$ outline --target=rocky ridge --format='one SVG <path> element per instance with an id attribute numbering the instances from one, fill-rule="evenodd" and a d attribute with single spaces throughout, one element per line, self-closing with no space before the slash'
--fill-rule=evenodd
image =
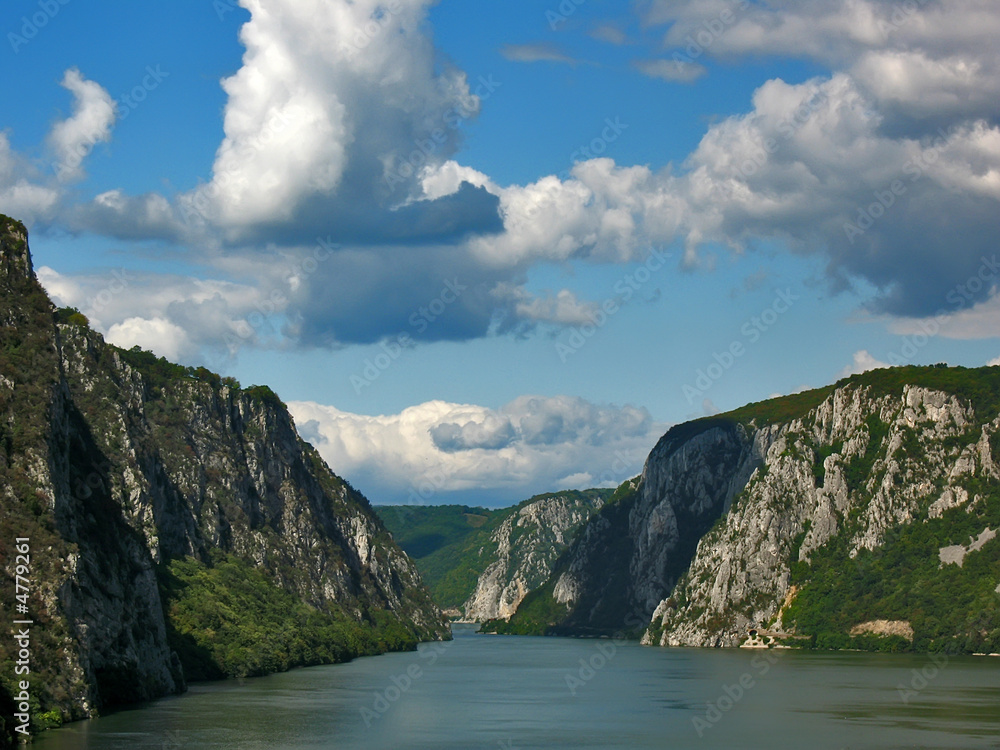
<path id="1" fill-rule="evenodd" d="M 508 619 L 528 593 L 546 581 L 558 556 L 569 544 L 576 533 L 605 502 L 601 493 L 558 493 L 541 497 L 520 506 L 504 520 L 490 536 L 489 553 L 496 557 L 479 577 L 475 590 L 463 607 L 463 620 L 481 622 L 494 619 Z M 486 544 L 479 554 L 487 554 Z"/>
<path id="2" fill-rule="evenodd" d="M 363 496 L 330 471 L 313 448 L 300 439 L 285 407 L 267 387 L 243 389 L 204 370 L 184 369 L 137 350 L 128 352 L 111 347 L 74 311 L 56 311 L 34 276 L 24 226 L 0 216 L 0 504 L 4 510 L 0 557 L 5 581 L 13 577 L 13 538 L 31 538 L 34 590 L 30 607 L 37 622 L 37 710 L 54 709 L 66 719 L 92 716 L 101 708 L 184 690 L 185 676 L 168 632 L 172 625 L 160 592 L 159 570 L 172 559 L 190 558 L 210 567 L 214 555 L 225 554 L 265 573 L 273 584 L 316 609 L 370 627 L 387 616 L 418 639 L 447 638 L 448 628 L 408 558 L 397 548 Z"/>

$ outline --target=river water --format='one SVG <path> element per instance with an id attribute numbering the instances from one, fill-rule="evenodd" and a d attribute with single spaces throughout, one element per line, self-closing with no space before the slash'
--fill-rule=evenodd
<path id="1" fill-rule="evenodd" d="M 609 641 L 476 635 L 470 626 L 456 626 L 454 642 L 422 645 L 418 652 L 359 659 L 347 664 L 303 669 L 257 679 L 193 685 L 186 694 L 49 732 L 35 745 L 42 750 L 175 750 L 199 748 L 226 750 L 311 750 L 375 748 L 528 750 L 538 748 L 715 748 L 841 750 L 908 748 L 1000 748 L 1000 658 L 942 657 L 777 651 L 656 649 Z"/>

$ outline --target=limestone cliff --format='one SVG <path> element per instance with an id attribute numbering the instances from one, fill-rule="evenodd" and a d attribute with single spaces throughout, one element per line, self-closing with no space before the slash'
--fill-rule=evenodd
<path id="1" fill-rule="evenodd" d="M 207 371 L 178 367 L 139 350 L 125 351 L 107 345 L 78 313 L 55 310 L 34 276 L 24 226 L 0 216 L 0 507 L 3 511 L 0 562 L 7 591 L 14 571 L 13 539 L 31 538 L 32 560 L 33 671 L 37 709 L 58 709 L 66 719 L 90 716 L 103 707 L 183 690 L 186 676 L 175 650 L 175 626 L 162 598 L 162 573 L 169 561 L 187 558 L 208 569 L 221 556 L 263 573 L 271 586 L 294 596 L 314 611 L 376 631 L 390 621 L 416 639 L 448 638 L 448 628 L 408 558 L 396 547 L 364 497 L 329 470 L 312 447 L 300 439 L 285 407 L 267 387 L 244 389 Z M 5 621 L 11 619 L 9 595 L 0 603 Z M 302 652 L 302 644 L 288 644 L 286 651 Z M 284 667 L 297 662 L 285 655 Z"/>
<path id="2" fill-rule="evenodd" d="M 475 590 L 463 607 L 464 619 L 475 622 L 509 618 L 527 594 L 546 581 L 559 554 L 569 545 L 578 529 L 603 505 L 608 493 L 595 490 L 584 492 L 566 492 L 536 497 L 514 509 L 490 535 L 489 540 L 480 547 L 479 554 L 494 558 L 479 577 Z"/>
<path id="3" fill-rule="evenodd" d="M 753 428 L 753 439 L 763 459 L 732 508 L 699 543 L 691 567 L 674 590 L 657 606 L 645 642 L 666 645 L 735 646 L 747 640 L 749 630 L 757 628 L 775 633 L 849 634 L 866 620 L 888 619 L 925 626 L 927 638 L 967 636 L 963 622 L 954 633 L 937 632 L 936 594 L 917 590 L 943 579 L 937 546 L 996 522 L 999 473 L 994 449 L 998 444 L 998 378 L 996 369 L 905 368 L 867 374 L 841 384 L 803 416 Z M 981 636 L 996 628 L 997 602 L 976 593 L 966 603 L 953 590 L 948 610 L 968 608 L 980 621 Z M 847 587 L 824 580 L 831 573 L 842 581 L 856 578 L 854 589 L 863 600 L 836 602 L 837 592 Z M 955 587 L 991 589 L 1000 578 L 1000 571 L 985 569 L 982 581 L 953 582 Z M 809 611 L 825 612 L 826 622 L 806 622 Z M 896 577 L 915 575 L 913 584 L 900 585 Z M 880 597 L 878 590 L 895 588 L 891 596 Z M 812 601 L 806 611 L 795 600 Z"/>
<path id="4" fill-rule="evenodd" d="M 652 451 L 641 476 L 623 486 L 583 529 L 556 563 L 549 580 L 525 598 L 502 632 L 569 634 L 643 633 L 647 645 L 732 646 L 797 637 L 797 643 L 828 647 L 907 649 L 961 648 L 966 651 L 1000 648 L 1000 544 L 992 534 L 1000 525 L 1000 368 L 963 369 L 938 366 L 889 369 L 852 377 L 830 387 L 748 406 L 734 412 L 673 427 Z M 877 632 L 864 626 L 872 622 L 894 622 L 894 629 Z"/>

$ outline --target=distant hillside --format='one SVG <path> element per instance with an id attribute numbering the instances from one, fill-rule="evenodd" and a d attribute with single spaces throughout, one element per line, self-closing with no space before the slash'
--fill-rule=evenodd
<path id="1" fill-rule="evenodd" d="M 437 604 L 443 609 L 459 609 L 474 589 L 477 581 L 486 564 L 477 552 L 489 543 L 490 534 L 514 508 L 494 510 L 484 508 L 452 505 L 436 506 L 403 505 L 399 506 L 374 506 L 375 510 L 397 543 L 414 561 Z"/>
<path id="2" fill-rule="evenodd" d="M 577 531 L 611 494 L 611 490 L 585 490 L 538 495 L 511 508 L 495 510 L 462 506 L 380 506 L 375 509 L 397 542 L 414 560 L 438 605 L 445 609 L 458 610 L 464 618 L 479 621 L 506 616 L 513 612 L 525 594 L 545 581 L 556 558 L 568 545 Z"/>

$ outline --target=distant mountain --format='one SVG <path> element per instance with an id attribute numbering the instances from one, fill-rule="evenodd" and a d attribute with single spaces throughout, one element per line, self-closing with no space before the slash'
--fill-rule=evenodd
<path id="1" fill-rule="evenodd" d="M 204 369 L 184 368 L 137 349 L 126 351 L 106 344 L 78 311 L 55 309 L 34 275 L 24 225 L 0 216 L 0 576 L 6 596 L 0 598 L 0 615 L 8 625 L 15 619 L 15 575 L 26 574 L 31 589 L 24 608 L 31 619 L 31 712 L 35 726 L 89 716 L 109 707 L 181 691 L 188 679 L 256 674 L 415 646 L 417 640 L 449 638 L 449 629 L 411 561 L 398 548 L 363 496 L 329 470 L 313 447 L 301 440 L 283 403 L 268 387 L 243 388 Z M 0 679 L 0 703 L 8 707 L 16 674 L 5 666 Z M 13 664 L 15 642 L 0 638 L 0 664 Z M 30 550 L 30 569 L 17 569 L 20 538 Z M 10 735 L 9 716 L 4 716 L 3 734 Z"/>
<path id="2" fill-rule="evenodd" d="M 525 595 L 547 579 L 558 556 L 568 545 L 576 533 L 611 494 L 611 490 L 585 490 L 538 495 L 511 508 L 496 510 L 458 506 L 381 506 L 376 509 L 400 546 L 413 557 L 439 605 L 462 619 L 479 622 L 511 615 Z"/>
<path id="3" fill-rule="evenodd" d="M 624 486 L 587 524 L 556 563 L 550 579 L 526 597 L 509 622 L 493 625 L 502 632 L 582 634 L 641 633 L 647 645 L 730 646 L 784 642 L 828 648 L 1000 652 L 1000 419 L 1000 367 L 969 369 L 938 366 L 879 370 L 846 379 L 830 387 L 751 405 L 730 413 L 673 427 L 651 452 L 641 476 Z"/>

